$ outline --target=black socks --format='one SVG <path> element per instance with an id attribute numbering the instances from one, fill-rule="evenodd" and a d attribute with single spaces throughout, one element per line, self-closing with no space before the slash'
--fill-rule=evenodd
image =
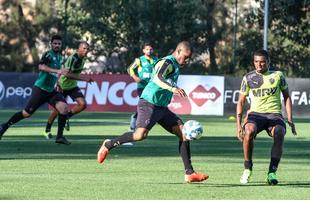
<path id="1" fill-rule="evenodd" d="M 52 124 L 51 124 L 48 122 L 47 121 L 45 132 L 47 133 L 51 131 L 51 128 Z"/>
<path id="2" fill-rule="evenodd" d="M 185 169 L 185 174 L 188 175 L 192 174 L 194 172 L 191 162 L 191 160 L 190 145 L 189 141 L 179 141 L 179 152 L 181 156 Z"/>
<path id="3" fill-rule="evenodd" d="M 9 127 L 14 124 L 25 118 L 22 113 L 22 111 L 15 113 L 7 122 L 8 127 Z"/>
<path id="4" fill-rule="evenodd" d="M 67 117 L 67 115 L 63 115 L 59 114 L 58 117 L 58 125 L 57 138 L 55 139 L 63 137 L 63 132 Z"/>
<path id="5" fill-rule="evenodd" d="M 272 157 L 270 162 L 268 174 L 271 173 L 275 173 L 277 170 L 280 160 L 281 159 L 275 158 Z"/>
<path id="6" fill-rule="evenodd" d="M 122 135 L 114 139 L 113 139 L 105 144 L 106 147 L 110 150 L 124 143 L 131 142 L 133 142 L 133 132 L 127 132 Z"/>
<path id="7" fill-rule="evenodd" d="M 252 160 L 245 160 L 244 163 L 244 168 L 247 169 L 252 170 L 253 164 Z"/>

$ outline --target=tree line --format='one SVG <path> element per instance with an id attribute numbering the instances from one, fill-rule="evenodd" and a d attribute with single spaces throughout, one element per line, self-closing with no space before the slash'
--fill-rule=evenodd
<path id="1" fill-rule="evenodd" d="M 48 42 L 51 35 L 57 33 L 63 36 L 65 48 L 76 48 L 78 40 L 86 40 L 91 43 L 92 53 L 91 61 L 95 61 L 100 56 L 110 57 L 115 52 L 120 60 L 119 72 L 123 73 L 134 58 L 141 54 L 141 45 L 146 42 L 152 43 L 156 54 L 160 57 L 170 53 L 178 42 L 182 40 L 189 40 L 194 46 L 194 55 L 189 67 L 183 69 L 182 73 L 189 74 L 201 74 L 241 76 L 252 69 L 252 53 L 263 46 L 263 33 L 264 2 L 243 0 L 182 0 L 94 0 L 90 1 L 82 0 L 51 0 L 43 1 L 3 0 L 0 6 L 0 71 L 37 72 L 37 64 L 43 51 L 48 48 Z M 309 17 L 310 1 L 304 0 L 279 0 L 270 2 L 269 12 L 268 49 L 272 58 L 272 68 L 278 69 L 293 77 L 310 77 L 309 63 L 310 47 L 309 42 L 310 38 Z"/>

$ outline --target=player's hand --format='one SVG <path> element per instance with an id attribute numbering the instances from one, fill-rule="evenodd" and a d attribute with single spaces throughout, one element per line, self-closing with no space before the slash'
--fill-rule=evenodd
<path id="1" fill-rule="evenodd" d="M 56 91 L 61 93 L 62 91 L 62 90 L 61 86 L 57 83 L 56 87 Z"/>
<path id="2" fill-rule="evenodd" d="M 178 95 L 182 97 L 187 97 L 187 95 L 185 91 L 183 91 L 185 90 L 180 88 L 174 87 L 172 90 L 173 93 Z"/>
<path id="3" fill-rule="evenodd" d="M 297 134 L 295 126 L 296 125 L 292 122 L 288 121 L 289 126 L 291 127 L 291 131 L 294 136 L 298 135 Z"/>
<path id="4" fill-rule="evenodd" d="M 236 135 L 239 141 L 242 142 L 243 142 L 244 137 L 245 133 L 243 128 L 242 128 L 241 124 L 237 126 Z"/>
<path id="5" fill-rule="evenodd" d="M 69 71 L 68 69 L 61 68 L 63 69 L 59 69 L 57 72 L 57 73 L 62 75 L 66 75 L 70 72 Z"/>

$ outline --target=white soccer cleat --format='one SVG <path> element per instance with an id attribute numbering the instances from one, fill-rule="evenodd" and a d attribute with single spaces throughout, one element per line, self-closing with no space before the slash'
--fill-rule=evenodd
<path id="1" fill-rule="evenodd" d="M 250 178 L 252 174 L 252 171 L 249 169 L 245 169 L 240 179 L 240 183 L 243 184 L 247 184 L 248 183 Z"/>

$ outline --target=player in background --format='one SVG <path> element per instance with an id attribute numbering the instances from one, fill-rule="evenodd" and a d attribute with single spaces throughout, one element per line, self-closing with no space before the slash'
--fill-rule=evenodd
<path id="1" fill-rule="evenodd" d="M 143 91 L 137 107 L 138 116 L 137 117 L 137 127 L 134 132 L 127 132 L 117 138 L 104 140 L 102 145 L 97 154 L 97 160 L 100 164 L 105 160 L 110 150 L 124 143 L 140 141 L 146 138 L 149 132 L 157 122 L 169 132 L 175 135 L 179 138 L 179 150 L 185 169 L 185 182 L 200 182 L 206 180 L 209 176 L 204 174 L 195 172 L 191 163 L 190 142 L 186 140 L 186 139 L 182 132 L 183 122 L 179 117 L 168 109 L 168 105 L 172 98 L 173 94 L 179 95 L 182 97 L 187 97 L 187 95 L 183 89 L 177 87 L 177 82 L 180 72 L 180 67 L 188 62 L 192 54 L 192 49 L 189 43 L 185 41 L 178 44 L 175 50 L 172 54 L 161 59 L 155 64 L 151 80 L 149 82 Z"/>
<path id="2" fill-rule="evenodd" d="M 53 35 L 50 44 L 52 49 L 44 53 L 41 59 L 38 67 L 40 72 L 36 81 L 33 87 L 31 96 L 24 110 L 16 113 L 6 122 L 0 126 L 0 139 L 9 127 L 16 123 L 25 118 L 29 118 L 39 107 L 45 103 L 47 103 L 56 109 L 59 113 L 58 118 L 58 130 L 55 143 L 57 143 L 69 145 L 71 143 L 63 136 L 63 132 L 67 117 L 68 113 L 68 107 L 64 98 L 63 95 L 55 90 L 55 86 L 59 75 L 61 74 L 64 75 L 68 73 L 68 70 L 61 68 L 62 62 L 61 48 L 62 44 L 62 38 L 58 35 Z"/>
<path id="3" fill-rule="evenodd" d="M 79 77 L 84 68 L 84 64 L 86 60 L 87 54 L 89 51 L 89 44 L 83 40 L 79 45 L 77 51 L 73 54 L 69 56 L 64 65 L 64 69 L 68 70 L 68 73 L 61 75 L 58 81 L 58 88 L 64 97 L 70 96 L 73 100 L 78 103 L 68 112 L 67 126 L 68 126 L 67 130 L 69 130 L 69 121 L 68 123 L 69 118 L 78 113 L 82 111 L 86 108 L 86 103 L 85 98 L 80 89 L 77 85 L 77 81 L 85 81 L 90 83 L 94 81 L 90 78 Z M 52 138 L 51 129 L 52 125 L 58 114 L 57 110 L 53 109 L 49 117 L 48 116 L 48 121 L 46 125 L 44 136 L 48 139 Z"/>
<path id="4" fill-rule="evenodd" d="M 284 138 L 286 131 L 286 125 L 283 117 L 281 113 L 281 94 L 283 95 L 285 108 L 286 110 L 288 123 L 291 128 L 293 134 L 296 135 L 296 130 L 293 122 L 292 109 L 292 104 L 287 83 L 281 71 L 269 71 L 269 67 L 270 59 L 267 51 L 263 50 L 257 50 L 254 54 L 254 62 L 255 70 L 250 72 L 244 76 L 241 85 L 239 99 L 236 108 L 236 116 L 237 120 L 236 125 L 236 133 L 239 140 L 243 143 L 244 163 L 244 171 L 240 179 L 241 184 L 247 184 L 252 174 L 253 164 L 252 158 L 254 143 L 257 134 L 264 130 L 273 138 L 273 145 L 271 151 L 271 158 L 269 168 L 267 175 L 267 183 L 271 185 L 276 185 L 278 181 L 276 173 L 282 155 Z M 250 109 L 243 126 L 241 125 L 243 109 L 246 99 L 249 94 L 251 101 Z"/>
<path id="5" fill-rule="evenodd" d="M 142 93 L 143 90 L 151 78 L 151 75 L 153 70 L 153 66 L 154 64 L 158 59 L 157 57 L 153 56 L 153 48 L 151 44 L 147 43 L 145 43 L 142 49 L 143 55 L 138 58 L 136 58 L 132 64 L 128 67 L 128 73 L 134 80 L 137 84 L 137 88 L 138 96 L 140 97 Z M 130 128 L 131 131 L 134 131 L 136 127 L 137 113 L 136 111 L 131 117 Z"/>

